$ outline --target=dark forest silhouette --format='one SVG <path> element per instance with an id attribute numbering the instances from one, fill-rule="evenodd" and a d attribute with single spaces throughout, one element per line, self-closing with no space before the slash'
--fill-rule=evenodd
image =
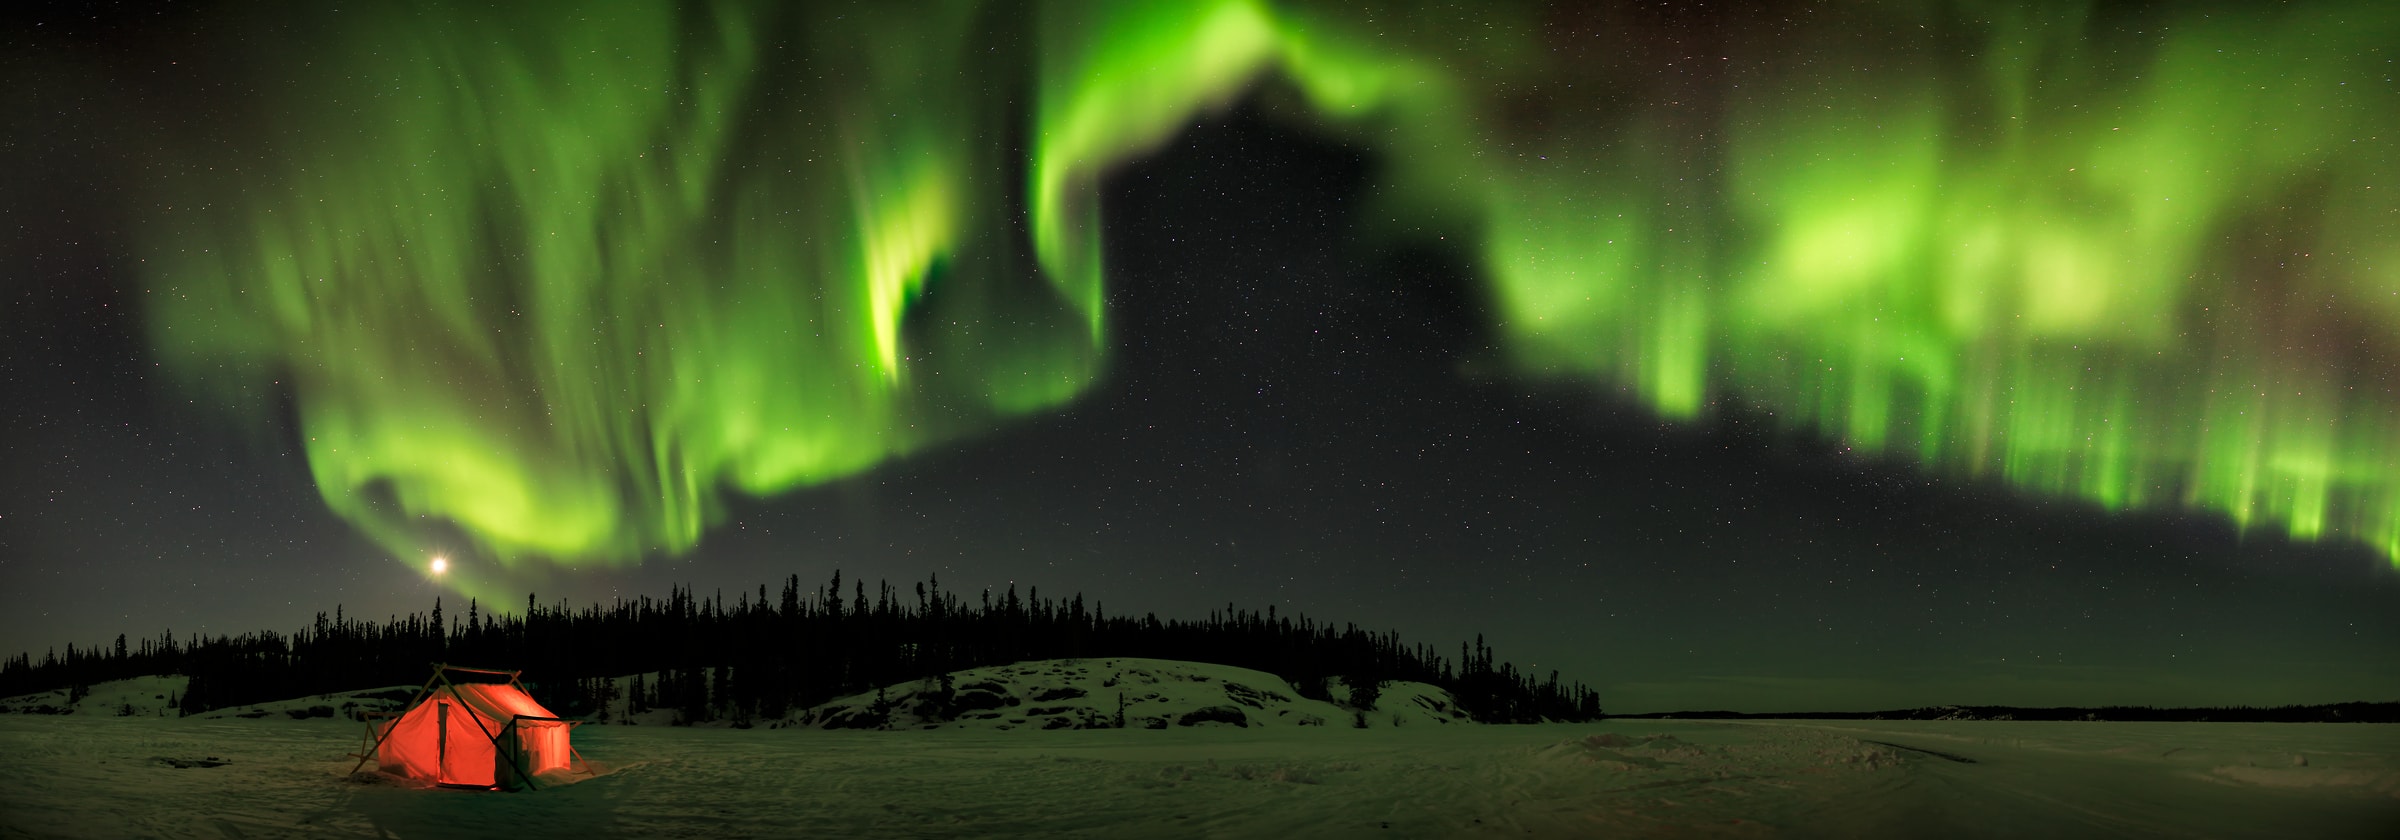
<path id="1" fill-rule="evenodd" d="M 1603 715 L 1596 695 L 1580 683 L 1562 686 L 1556 670 L 1540 681 L 1495 658 L 1480 636 L 1450 661 L 1428 646 L 1404 646 L 1396 635 L 1228 606 L 1197 622 L 1106 614 L 1077 594 L 1063 601 L 986 589 L 972 603 L 940 588 L 937 576 L 908 592 L 854 581 L 846 599 L 838 570 L 827 587 L 806 592 L 794 574 L 771 601 L 768 589 L 702 598 L 679 586 L 664 601 L 646 597 L 572 610 L 564 601 L 545 606 L 529 593 L 522 615 L 499 614 L 474 600 L 375 622 L 344 615 L 340 607 L 287 637 L 271 631 L 177 640 L 171 630 L 154 639 L 47 653 L 39 663 L 23 653 L 0 664 L 0 697 L 67 688 L 71 702 L 92 684 L 147 675 L 178 674 L 191 678 L 177 704 L 183 713 L 421 681 L 431 661 L 520 669 L 550 707 L 572 717 L 590 714 L 625 692 L 633 707 L 673 709 L 681 722 L 774 720 L 835 698 L 957 670 L 1029 660 L 1092 657 L 1135 657 L 1194 661 L 1254 669 L 1285 677 L 1303 696 L 1326 700 L 1328 681 L 1412 680 L 1442 686 L 1479 722 L 1593 721 Z M 655 673 L 649 682 L 618 683 L 615 677 Z"/>

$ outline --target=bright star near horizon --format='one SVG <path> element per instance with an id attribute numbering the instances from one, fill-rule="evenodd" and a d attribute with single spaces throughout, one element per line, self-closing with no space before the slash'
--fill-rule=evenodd
<path id="1" fill-rule="evenodd" d="M 446 558 L 437 556 L 432 559 L 430 565 L 431 572 L 436 575 L 444 574 L 447 570 L 449 564 Z"/>

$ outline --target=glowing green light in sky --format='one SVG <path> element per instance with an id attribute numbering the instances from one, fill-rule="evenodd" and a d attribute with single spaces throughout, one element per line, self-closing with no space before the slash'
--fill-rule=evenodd
<path id="1" fill-rule="evenodd" d="M 2171 17 L 2110 35 L 2071 5 L 1897 2 L 1726 23 L 1709 51 L 1661 48 L 1654 32 L 1592 11 L 1592 25 L 1489 8 L 1455 20 L 1419 9 L 1335 14 L 1255 0 L 1060 2 L 1030 4 L 597 3 L 569 12 L 437 3 L 357 14 L 335 34 L 258 59 L 266 127 L 238 139 L 263 151 L 176 179 L 147 238 L 166 301 L 152 315 L 154 343 L 187 375 L 241 386 L 270 375 L 290 382 L 314 475 L 329 505 L 405 556 L 419 556 L 428 524 L 449 521 L 498 561 L 616 559 L 691 548 L 719 514 L 724 488 L 761 495 L 857 472 L 895 455 L 1071 399 L 1092 379 L 1105 338 L 1099 184 L 1109 171 L 1268 79 L 1288 87 L 1327 130 L 1380 150 L 1387 170 L 1377 213 L 1466 221 L 1513 361 L 1525 375 L 1593 377 L 1674 418 L 1701 420 L 1733 403 L 1872 451 L 2113 508 L 2197 507 L 2299 539 L 2362 542 L 2400 561 L 2400 206 L 2391 150 L 2400 122 L 2391 76 L 2400 15 L 2373 3 Z"/>

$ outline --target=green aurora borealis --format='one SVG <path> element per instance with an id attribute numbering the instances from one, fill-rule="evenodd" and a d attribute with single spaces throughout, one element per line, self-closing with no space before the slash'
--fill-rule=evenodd
<path id="1" fill-rule="evenodd" d="M 1422 11 L 1334 14 L 1303 4 L 1213 0 L 1175 3 L 691 4 L 371 4 L 329 37 L 256 56 L 261 124 L 221 128 L 250 164 L 185 168 L 143 238 L 154 285 L 173 294 L 151 311 L 152 344 L 183 374 L 229 396 L 279 381 L 292 392 L 311 471 L 327 504 L 407 561 L 422 562 L 445 521 L 501 565 L 628 560 L 697 546 L 733 491 L 758 496 L 853 474 L 893 457 L 1068 402 L 1104 371 L 1109 342 L 1100 180 L 1211 111 L 1244 96 L 1379 155 L 1382 181 L 1369 214 L 1394 238 L 1421 226 L 1472 252 L 1512 372 L 1617 390 L 1679 423 L 1739 410 L 1932 470 L 2118 509 L 2199 509 L 2273 535 L 2364 544 L 2400 563 L 2400 182 L 2395 179 L 2397 13 L 2382 3 L 2317 3 L 2270 12 L 2182 3 L 2136 17 L 2070 4 L 1861 2 L 1791 21 L 1770 13 L 1710 54 L 1661 55 L 1560 10 L 1488 11 L 1469 28 Z M 505 571 L 486 566 L 452 583 L 490 596 Z"/>

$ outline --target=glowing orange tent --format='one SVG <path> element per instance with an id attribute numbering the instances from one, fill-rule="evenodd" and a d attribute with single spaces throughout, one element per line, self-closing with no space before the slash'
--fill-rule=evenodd
<path id="1" fill-rule="evenodd" d="M 513 790 L 571 781 L 574 775 L 589 774 L 570 744 L 569 732 L 575 722 L 560 719 L 526 693 L 517 672 L 440 665 L 407 709 L 388 721 L 370 721 L 371 751 L 359 754 L 361 764 L 373 757 L 382 772 L 458 787 Z"/>

